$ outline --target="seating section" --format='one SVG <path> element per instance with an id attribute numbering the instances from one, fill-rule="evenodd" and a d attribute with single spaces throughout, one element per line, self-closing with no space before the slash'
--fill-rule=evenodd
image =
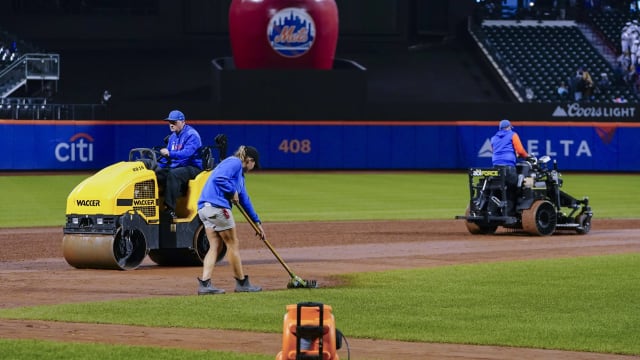
<path id="1" fill-rule="evenodd" d="M 625 24 L 633 20 L 629 14 L 625 14 L 618 11 L 612 11 L 600 12 L 590 12 L 588 18 L 591 24 L 605 39 L 610 45 L 616 54 L 621 54 L 621 49 L 620 41 L 621 35 L 621 31 Z"/>
<path id="2" fill-rule="evenodd" d="M 485 22 L 481 27 L 481 35 L 493 56 L 524 101 L 541 102 L 555 102 L 564 100 L 557 93 L 557 87 L 561 80 L 570 85 L 579 68 L 585 68 L 590 74 L 595 84 L 602 73 L 606 73 L 609 79 L 615 79 L 616 75 L 613 67 L 594 47 L 575 24 L 564 22 L 559 25 L 553 25 L 548 22 L 541 23 L 533 22 L 525 23 L 493 24 L 489 25 Z M 615 97 L 623 96 L 630 101 L 639 100 L 625 84 L 616 84 L 608 89 L 596 90 L 592 98 L 585 101 L 604 102 L 612 102 Z M 533 99 L 527 99 L 527 88 L 533 91 Z M 571 94 L 569 100 L 574 99 Z"/>

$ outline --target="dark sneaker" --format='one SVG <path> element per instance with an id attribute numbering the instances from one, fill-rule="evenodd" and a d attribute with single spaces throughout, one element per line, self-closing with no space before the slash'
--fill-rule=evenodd
<path id="1" fill-rule="evenodd" d="M 236 280 L 236 285 L 235 292 L 257 292 L 262 291 L 262 288 L 258 286 L 254 286 L 250 284 L 249 279 L 249 278 L 246 274 L 243 280 L 234 279 Z"/>
<path id="2" fill-rule="evenodd" d="M 222 294 L 224 294 L 225 290 L 214 287 L 211 282 L 211 279 L 206 280 L 202 280 L 198 278 L 199 285 L 198 290 L 198 295 Z"/>

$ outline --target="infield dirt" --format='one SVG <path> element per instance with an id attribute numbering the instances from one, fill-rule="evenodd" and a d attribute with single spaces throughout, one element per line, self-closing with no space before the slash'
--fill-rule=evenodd
<path id="1" fill-rule="evenodd" d="M 640 252 L 640 219 L 618 220 L 594 220 L 591 232 L 587 235 L 568 234 L 541 237 L 504 233 L 487 236 L 472 236 L 466 231 L 463 222 L 454 220 L 432 221 L 275 223 L 264 224 L 269 240 L 295 272 L 303 278 L 317 279 L 323 288 L 335 284 L 334 274 L 497 261 L 584 256 Z M 61 248 L 62 228 L 21 228 L 17 229 L 0 229 L 0 308 L 104 300 L 179 295 L 195 295 L 199 267 L 174 268 L 160 267 L 147 260 L 139 269 L 131 271 L 79 270 L 68 265 L 63 258 Z M 274 355 L 280 350 L 281 334 L 212 330 L 168 328 L 13 320 L 1 319 L 0 324 L 0 338 L 24 338 L 74 342 L 92 342 L 197 349 L 210 349 Z M 349 340 L 352 359 L 567 359 L 636 359 L 640 357 L 549 350 L 467 345 L 400 342 L 349 338 L 345 333 Z M 254 237 L 250 225 L 242 223 L 239 227 L 242 248 L 241 253 L 247 274 L 266 291 L 285 289 L 289 276 L 266 247 Z M 216 285 L 230 290 L 234 286 L 230 268 L 225 261 L 216 268 L 214 275 Z M 346 359 L 346 348 L 339 351 L 340 358 Z"/>

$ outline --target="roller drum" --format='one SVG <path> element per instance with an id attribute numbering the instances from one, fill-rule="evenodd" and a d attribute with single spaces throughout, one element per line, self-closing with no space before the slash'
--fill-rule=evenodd
<path id="1" fill-rule="evenodd" d="M 115 236 L 91 234 L 65 234 L 63 238 L 63 255 L 66 261 L 72 266 L 78 268 L 129 270 L 137 268 L 144 259 L 147 253 L 146 246 L 143 238 L 136 236 L 122 237 L 120 231 Z"/>

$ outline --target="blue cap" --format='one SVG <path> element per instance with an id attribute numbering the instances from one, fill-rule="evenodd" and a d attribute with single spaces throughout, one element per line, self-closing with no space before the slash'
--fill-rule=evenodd
<path id="1" fill-rule="evenodd" d="M 510 121 L 505 119 L 506 120 L 501 120 L 499 124 L 499 129 L 504 129 L 511 126 L 511 125 Z"/>
<path id="2" fill-rule="evenodd" d="M 174 121 L 185 121 L 185 117 L 183 113 L 181 111 L 177 110 L 174 110 L 170 112 L 168 116 L 165 120 Z"/>

